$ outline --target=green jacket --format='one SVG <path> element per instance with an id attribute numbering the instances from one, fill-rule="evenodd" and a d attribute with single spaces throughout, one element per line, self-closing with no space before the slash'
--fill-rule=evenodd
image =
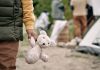
<path id="1" fill-rule="evenodd" d="M 23 37 L 23 33 L 22 29 L 23 23 L 22 25 L 23 21 L 22 18 L 23 14 L 22 16 L 22 10 L 21 1 L 19 0 L 0 0 L 0 41 L 15 41 L 22 40 L 23 39 L 22 35 Z"/>

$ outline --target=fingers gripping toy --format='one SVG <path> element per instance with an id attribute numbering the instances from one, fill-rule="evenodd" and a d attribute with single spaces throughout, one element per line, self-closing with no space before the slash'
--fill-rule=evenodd
<path id="1" fill-rule="evenodd" d="M 54 41 L 51 41 L 49 37 L 49 35 L 48 37 L 45 31 L 40 31 L 40 35 L 38 37 L 36 43 L 33 37 L 31 37 L 30 41 L 29 39 L 30 45 L 32 48 L 29 50 L 28 51 L 25 58 L 27 63 L 30 64 L 34 64 L 35 63 L 40 59 L 45 62 L 49 61 L 48 60 L 48 55 L 46 55 L 43 51 L 43 49 L 48 47 L 51 46 L 55 46 L 55 45 Z"/>

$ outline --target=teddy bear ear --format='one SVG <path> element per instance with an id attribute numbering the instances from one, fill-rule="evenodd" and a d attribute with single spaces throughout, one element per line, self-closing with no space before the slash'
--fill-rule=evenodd
<path id="1" fill-rule="evenodd" d="M 47 35 L 46 31 L 42 30 L 41 29 L 40 34 Z"/>

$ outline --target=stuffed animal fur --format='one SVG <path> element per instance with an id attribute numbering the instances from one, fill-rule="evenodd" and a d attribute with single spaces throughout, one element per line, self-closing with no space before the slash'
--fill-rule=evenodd
<path id="1" fill-rule="evenodd" d="M 40 31 L 40 35 L 38 37 L 36 43 L 33 37 L 31 37 L 30 41 L 29 39 L 30 45 L 32 48 L 29 50 L 28 51 L 25 58 L 27 63 L 30 64 L 34 64 L 35 63 L 40 59 L 45 62 L 49 61 L 48 60 L 48 55 L 43 52 L 43 49 L 51 46 L 56 46 L 56 43 L 54 41 L 50 40 L 50 39 L 46 32 L 44 31 Z"/>

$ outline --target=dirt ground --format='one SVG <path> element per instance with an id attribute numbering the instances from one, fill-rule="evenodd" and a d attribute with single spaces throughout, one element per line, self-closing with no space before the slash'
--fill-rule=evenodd
<path id="1" fill-rule="evenodd" d="M 27 47 L 23 46 L 25 47 L 20 47 L 19 50 L 17 61 L 17 70 L 100 70 L 100 58 L 98 57 L 93 56 L 88 54 L 84 54 L 73 51 L 72 50 L 72 49 L 63 48 L 59 47 L 50 47 L 44 50 L 49 56 L 49 61 L 45 63 L 43 61 L 39 60 L 37 63 L 33 64 L 27 64 L 25 61 L 24 56 L 28 47 Z"/>

